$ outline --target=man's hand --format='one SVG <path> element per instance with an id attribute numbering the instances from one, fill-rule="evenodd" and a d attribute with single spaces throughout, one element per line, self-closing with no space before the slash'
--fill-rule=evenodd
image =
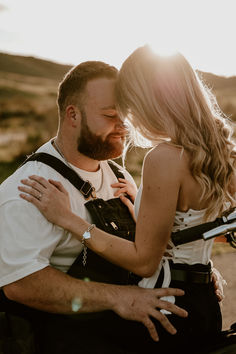
<path id="1" fill-rule="evenodd" d="M 164 288 L 160 289 L 146 289 L 135 286 L 122 286 L 92 282 L 87 282 L 71 277 L 49 266 L 8 285 L 4 286 L 4 292 L 8 299 L 21 303 L 33 308 L 51 313 L 72 314 L 75 312 L 72 306 L 73 299 L 80 298 L 82 306 L 79 310 L 80 313 L 94 312 L 108 310 L 112 310 L 124 319 L 136 321 L 143 323 L 148 330 L 153 340 L 158 341 L 158 334 L 150 316 L 158 320 L 165 329 L 171 334 L 175 334 L 176 330 L 168 320 L 166 316 L 158 310 L 163 309 L 182 317 L 188 316 L 186 311 L 169 302 L 159 299 L 164 296 L 179 296 L 184 295 L 183 291 L 179 289 Z"/>
<path id="2" fill-rule="evenodd" d="M 157 331 L 153 322 L 150 317 L 151 316 L 160 322 L 163 327 L 171 334 L 175 334 L 176 330 L 173 326 L 169 321 L 166 316 L 159 311 L 159 309 L 164 309 L 169 311 L 179 316 L 183 317 L 187 317 L 188 313 L 184 310 L 173 304 L 169 302 L 159 299 L 164 296 L 179 296 L 184 295 L 184 291 L 177 289 L 166 288 L 158 289 L 145 289 L 134 286 L 124 287 L 120 287 L 120 291 L 116 293 L 116 302 L 114 306 L 114 311 L 120 316 L 125 319 L 137 321 L 143 323 L 148 330 L 150 335 L 154 341 L 158 341 L 159 339 Z"/>

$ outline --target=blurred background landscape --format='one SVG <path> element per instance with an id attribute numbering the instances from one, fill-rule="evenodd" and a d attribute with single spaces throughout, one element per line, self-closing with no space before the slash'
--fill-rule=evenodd
<path id="1" fill-rule="evenodd" d="M 56 135 L 57 125 L 57 108 L 56 103 L 57 87 L 63 76 L 72 67 L 49 61 L 27 56 L 12 55 L 4 53 L 0 53 L 0 183 L 6 179 L 28 155 L 35 151 L 38 147 L 52 137 Z M 228 328 L 236 319 L 236 308 L 231 306 L 236 300 L 236 281 L 234 273 L 234 268 L 236 257 L 236 251 L 228 245 L 223 245 L 218 243 L 213 246 L 213 260 L 216 266 L 222 272 L 228 283 L 228 287 L 225 290 L 226 298 L 222 305 L 223 317 L 223 327 Z M 236 120 L 236 76 L 229 77 L 219 76 L 205 72 L 198 72 L 205 83 L 212 89 L 223 112 L 229 117 L 233 124 Z M 128 152 L 126 160 L 126 166 L 139 186 L 142 161 L 147 150 L 139 148 L 134 148 Z"/>
<path id="2" fill-rule="evenodd" d="M 34 57 L 30 57 L 0 53 L 0 182 L 6 178 L 27 155 L 35 151 L 38 147 L 56 134 L 57 124 L 57 113 L 56 98 L 58 85 L 64 75 L 71 67 L 71 66 L 44 60 Z M 232 122 L 236 122 L 236 76 L 230 77 L 219 76 L 209 73 L 203 72 L 199 72 L 200 76 L 216 96 L 219 104 L 224 113 L 230 118 Z M 129 152 L 127 156 L 126 166 L 133 176 L 138 184 L 140 180 L 140 173 L 143 157 L 146 152 L 145 150 L 136 148 Z"/>

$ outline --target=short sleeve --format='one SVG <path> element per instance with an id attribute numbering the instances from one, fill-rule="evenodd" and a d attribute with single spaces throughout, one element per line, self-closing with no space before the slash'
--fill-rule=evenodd
<path id="1" fill-rule="evenodd" d="M 0 207 L 0 287 L 18 280 L 26 276 L 44 268 L 49 265 L 49 261 L 50 257 L 61 237 L 64 231 L 60 228 L 47 221 L 35 206 L 23 200 L 15 199 L 3 203 Z"/>

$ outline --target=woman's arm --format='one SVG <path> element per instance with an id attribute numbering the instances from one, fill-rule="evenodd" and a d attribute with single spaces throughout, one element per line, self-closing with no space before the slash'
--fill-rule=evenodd
<path id="1" fill-rule="evenodd" d="M 175 149 L 161 146 L 152 150 L 145 158 L 143 173 L 143 190 L 139 214 L 136 227 L 135 242 L 128 241 L 107 233 L 95 227 L 91 232 L 91 238 L 86 241 L 86 245 L 92 250 L 111 262 L 116 264 L 143 277 L 152 276 L 161 260 L 171 233 L 178 197 L 180 186 L 181 174 L 179 166 L 180 160 L 176 158 L 177 156 Z M 36 196 L 20 195 L 25 199 L 35 204 L 50 221 L 57 224 L 71 232 L 81 241 L 83 233 L 87 230 L 90 224 L 73 213 L 70 209 L 68 201 L 68 195 L 60 183 L 54 181 L 50 188 L 48 182 L 38 177 L 33 176 L 30 183 L 24 181 L 24 183 L 33 187 L 43 195 L 40 201 Z M 29 192 L 26 187 L 21 187 L 20 190 L 24 192 Z M 43 188 L 39 187 L 36 181 L 39 181 Z"/>

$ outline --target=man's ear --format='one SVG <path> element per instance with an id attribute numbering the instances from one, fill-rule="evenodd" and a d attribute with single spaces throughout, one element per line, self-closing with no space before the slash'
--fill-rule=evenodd
<path id="1" fill-rule="evenodd" d="M 79 123 L 80 125 L 81 119 L 81 114 L 78 108 L 73 105 L 70 105 L 66 107 L 66 118 L 68 122 L 72 127 L 77 127 Z"/>

